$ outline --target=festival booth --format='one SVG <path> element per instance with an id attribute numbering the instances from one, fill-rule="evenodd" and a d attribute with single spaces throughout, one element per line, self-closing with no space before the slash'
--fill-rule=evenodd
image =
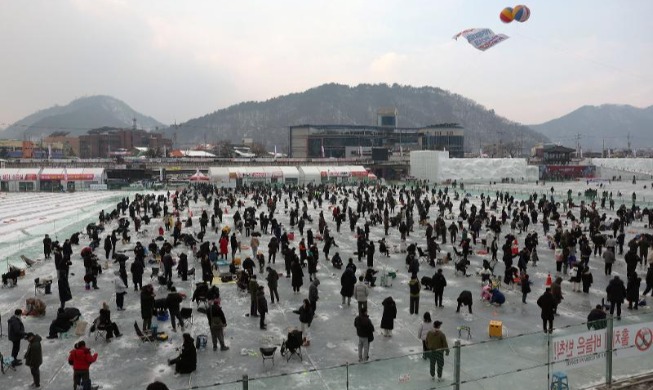
<path id="1" fill-rule="evenodd" d="M 295 185 L 299 184 L 300 174 L 298 168 L 293 166 L 282 166 L 278 168 L 281 170 L 284 184 Z"/>
<path id="2" fill-rule="evenodd" d="M 350 181 L 360 182 L 362 181 L 366 181 L 370 180 L 369 173 L 365 167 L 361 166 L 350 166 L 346 167 L 350 170 L 351 175 L 350 177 Z"/>
<path id="3" fill-rule="evenodd" d="M 210 182 L 215 183 L 219 187 L 235 187 L 235 179 L 232 185 L 230 179 L 230 167 L 209 167 L 209 176 Z"/>
<path id="4" fill-rule="evenodd" d="M 38 190 L 38 177 L 40 168 L 5 168 L 0 170 L 0 191 L 7 192 L 29 192 Z"/>
<path id="5" fill-rule="evenodd" d="M 67 191 L 90 190 L 107 190 L 106 181 L 106 174 L 104 168 L 66 168 L 65 170 L 64 179 Z"/>
<path id="6" fill-rule="evenodd" d="M 190 175 L 189 181 L 192 183 L 208 183 L 210 180 L 209 176 L 208 176 L 197 170 L 196 173 L 191 176 Z"/>
<path id="7" fill-rule="evenodd" d="M 39 176 L 39 191 L 52 192 L 60 192 L 64 189 L 65 181 L 65 168 L 43 168 Z"/>
<path id="8" fill-rule="evenodd" d="M 301 184 L 319 184 L 321 181 L 321 176 L 320 169 L 315 166 L 299 166 L 299 180 Z"/>

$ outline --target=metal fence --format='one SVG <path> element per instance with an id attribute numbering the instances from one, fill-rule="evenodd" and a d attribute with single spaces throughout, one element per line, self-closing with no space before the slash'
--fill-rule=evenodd
<path id="1" fill-rule="evenodd" d="M 502 390 L 507 388 L 558 389 L 552 382 L 565 381 L 571 389 L 589 389 L 598 386 L 611 385 L 615 381 L 649 373 L 653 370 L 653 314 L 624 316 L 619 322 L 609 317 L 596 328 L 589 329 L 588 322 L 556 329 L 554 334 L 531 333 L 463 345 L 460 340 L 454 340 L 449 356 L 445 357 L 443 381 L 433 381 L 430 376 L 428 362 L 421 352 L 408 355 L 354 364 L 346 364 L 334 367 L 306 370 L 294 373 L 256 378 L 246 376 L 233 382 L 187 387 L 195 389 L 220 390 L 296 388 L 365 390 L 370 389 L 401 389 Z"/>

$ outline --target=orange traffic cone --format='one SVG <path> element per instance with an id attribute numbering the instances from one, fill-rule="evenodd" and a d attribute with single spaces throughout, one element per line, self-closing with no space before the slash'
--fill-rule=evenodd
<path id="1" fill-rule="evenodd" d="M 549 273 L 546 280 L 545 285 L 546 287 L 550 287 L 552 284 L 552 278 L 550 273 Z"/>

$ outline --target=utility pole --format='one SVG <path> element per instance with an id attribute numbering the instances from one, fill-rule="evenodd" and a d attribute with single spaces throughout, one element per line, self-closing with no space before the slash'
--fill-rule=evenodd
<path id="1" fill-rule="evenodd" d="M 627 136 L 627 147 L 630 154 L 632 155 L 631 145 L 630 138 L 630 133 L 628 133 Z"/>
<path id="2" fill-rule="evenodd" d="M 605 138 L 603 138 L 602 156 L 602 158 L 605 158 Z"/>
<path id="3" fill-rule="evenodd" d="M 576 158 L 580 159 L 580 142 L 581 134 L 579 133 L 577 133 L 576 138 Z"/>
<path id="4" fill-rule="evenodd" d="M 133 121 L 133 124 L 132 129 L 135 131 L 137 128 L 137 121 L 135 117 L 134 117 L 132 121 Z"/>

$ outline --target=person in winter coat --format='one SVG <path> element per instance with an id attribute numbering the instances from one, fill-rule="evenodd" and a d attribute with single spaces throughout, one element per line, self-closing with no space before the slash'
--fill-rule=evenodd
<path id="1" fill-rule="evenodd" d="M 97 361 L 98 353 L 91 354 L 91 350 L 88 348 L 83 340 L 75 344 L 74 349 L 69 352 L 68 362 L 73 368 L 73 385 L 75 390 L 80 383 L 85 383 L 90 381 L 90 375 L 89 370 L 91 364 Z"/>
<path id="2" fill-rule="evenodd" d="M 423 321 L 418 330 L 418 336 L 422 342 L 423 349 L 423 353 L 422 357 L 425 361 L 428 357 L 427 353 L 428 349 L 426 344 L 427 336 L 428 332 L 432 329 L 432 321 L 431 316 L 429 312 L 425 312 L 423 316 Z"/>
<path id="3" fill-rule="evenodd" d="M 187 281 L 188 275 L 188 258 L 186 254 L 184 253 L 180 253 L 177 268 L 177 272 L 179 276 L 180 276 L 182 281 Z"/>
<path id="4" fill-rule="evenodd" d="M 554 314 L 556 305 L 556 302 L 550 287 L 547 287 L 544 293 L 539 297 L 537 301 L 537 305 L 541 308 L 541 316 L 543 323 L 543 327 L 544 333 L 552 333 L 553 327 Z"/>
<path id="5" fill-rule="evenodd" d="M 278 282 L 279 276 L 277 272 L 272 267 L 267 267 L 268 274 L 266 278 L 271 297 L 271 303 L 275 303 L 275 297 L 278 303 L 279 301 L 279 295 L 277 290 L 278 286 Z"/>
<path id="6" fill-rule="evenodd" d="M 72 300 L 72 295 L 68 280 L 67 278 L 60 278 L 62 279 L 58 279 L 58 291 L 60 303 L 60 306 L 62 309 L 65 308 L 65 303 L 68 301 Z"/>
<path id="7" fill-rule="evenodd" d="M 469 312 L 471 315 L 472 313 L 472 306 L 473 300 L 471 291 L 467 290 L 463 290 L 457 299 L 457 306 L 456 313 L 459 313 L 462 306 L 468 306 Z"/>
<path id="8" fill-rule="evenodd" d="M 410 293 L 410 314 L 418 314 L 419 310 L 419 300 L 421 288 L 421 284 L 417 277 L 417 274 L 413 273 L 410 280 L 408 284 Z"/>
<path id="9" fill-rule="evenodd" d="M 275 264 L 276 260 L 276 255 L 278 251 L 279 247 L 279 244 L 277 238 L 273 236 L 270 240 L 268 244 L 268 263 L 270 263 Z"/>
<path id="10" fill-rule="evenodd" d="M 18 359 L 18 355 L 20 350 L 20 342 L 24 337 L 25 333 L 25 329 L 23 324 L 20 318 L 22 314 L 22 309 L 16 309 L 13 316 L 8 320 L 8 338 L 12 343 L 12 348 L 11 355 L 13 359 L 12 365 L 17 365 L 22 362 Z"/>
<path id="11" fill-rule="evenodd" d="M 589 293 L 589 290 L 593 282 L 593 276 L 592 274 L 589 266 L 585 266 L 581 276 L 582 287 L 583 293 Z"/>
<path id="12" fill-rule="evenodd" d="M 41 338 L 38 334 L 29 333 L 25 336 L 29 344 L 26 352 L 24 356 L 26 366 L 30 367 L 30 371 L 33 378 L 32 388 L 40 388 L 40 372 L 39 368 L 43 361 L 41 343 Z"/>
<path id="13" fill-rule="evenodd" d="M 312 322 L 314 316 L 314 312 L 312 310 L 309 299 L 304 299 L 302 306 L 294 313 L 299 314 L 299 318 L 301 329 L 303 336 L 306 340 L 310 340 L 308 332 Z"/>
<path id="14" fill-rule="evenodd" d="M 265 320 L 265 316 L 268 311 L 267 301 L 265 297 L 264 288 L 263 286 L 258 286 L 257 297 L 257 307 L 260 318 L 260 329 L 265 331 L 266 327 Z"/>
<path id="15" fill-rule="evenodd" d="M 573 275 L 570 280 L 572 283 L 572 291 L 576 292 L 580 292 L 580 287 L 581 277 L 584 270 L 584 267 L 582 261 L 581 263 L 577 263 L 575 267 L 574 272 L 572 272 Z"/>
<path id="16" fill-rule="evenodd" d="M 168 361 L 168 365 L 175 365 L 175 373 L 184 374 L 188 374 L 196 371 L 197 355 L 196 349 L 193 338 L 189 333 L 183 333 L 183 343 L 181 353 L 177 357 L 173 359 Z"/>
<path id="17" fill-rule="evenodd" d="M 365 307 L 354 320 L 354 325 L 356 329 L 358 338 L 359 339 L 358 346 L 358 352 L 359 362 L 361 362 L 369 360 L 369 344 L 373 339 L 374 327 L 372 323 L 367 314 L 367 310 Z"/>
<path id="18" fill-rule="evenodd" d="M 596 330 L 605 329 L 607 326 L 607 320 L 606 322 L 607 314 L 603 309 L 602 305 L 598 304 L 595 308 L 591 310 L 587 318 L 587 324 L 588 330 Z"/>
<path id="19" fill-rule="evenodd" d="M 303 284 L 303 276 L 304 276 L 303 272 L 302 267 L 298 260 L 294 259 L 291 264 L 291 284 L 293 288 L 293 293 L 299 293 L 300 289 Z"/>
<path id="20" fill-rule="evenodd" d="M 227 258 L 229 244 L 229 240 L 227 236 L 226 235 L 222 235 L 219 241 L 220 253 L 220 257 L 226 260 Z"/>
<path id="21" fill-rule="evenodd" d="M 497 306 L 501 306 L 505 301 L 505 295 L 497 288 L 495 288 L 490 291 L 491 295 L 489 303 Z"/>
<path id="22" fill-rule="evenodd" d="M 210 329 L 213 347 L 213 351 L 217 351 L 217 343 L 219 340 L 220 346 L 220 351 L 225 351 L 229 349 L 224 342 L 224 329 L 227 325 L 226 319 L 223 311 L 220 305 L 220 299 L 215 299 L 208 309 L 206 313 Z"/>
<path id="23" fill-rule="evenodd" d="M 627 292 L 623 282 L 619 277 L 620 276 L 615 276 L 609 283 L 606 289 L 607 298 L 610 303 L 610 315 L 613 315 L 616 307 L 617 311 L 617 320 L 620 320 L 621 312 L 621 306 L 624 301 Z"/>
<path id="24" fill-rule="evenodd" d="M 426 341 L 429 352 L 429 365 L 431 377 L 435 379 L 436 367 L 437 362 L 437 372 L 438 380 L 442 379 L 443 368 L 444 364 L 444 354 L 449 355 L 448 343 L 445 335 L 440 329 L 442 322 L 440 321 L 433 321 L 433 329 L 428 332 Z"/>
<path id="25" fill-rule="evenodd" d="M 350 305 L 351 298 L 354 293 L 354 287 L 356 283 L 356 279 L 355 272 L 352 268 L 347 267 L 343 273 L 341 277 L 341 289 L 340 293 L 342 297 L 342 305 L 344 305 L 347 299 L 347 305 Z"/>
<path id="26" fill-rule="evenodd" d="M 124 311 L 123 304 L 124 306 L 124 297 L 127 292 L 127 287 L 123 280 L 120 276 L 116 276 L 114 280 L 116 299 L 117 311 Z"/>
<path id="27" fill-rule="evenodd" d="M 442 303 L 443 295 L 443 291 L 447 284 L 446 278 L 444 276 L 440 267 L 432 278 L 431 282 L 432 288 L 435 294 L 435 307 L 443 307 Z"/>
<path id="28" fill-rule="evenodd" d="M 132 282 L 134 286 L 134 291 L 137 291 L 143 287 L 142 279 L 144 271 L 144 265 L 142 261 L 137 258 L 132 264 L 130 268 L 132 275 Z"/>
<path id="29" fill-rule="evenodd" d="M 614 247 L 606 247 L 606 250 L 604 251 L 602 256 L 604 260 L 605 264 L 605 275 L 611 275 L 612 271 L 612 266 L 615 261 Z"/>
<path id="30" fill-rule="evenodd" d="M 557 308 L 558 306 L 564 298 L 562 293 L 561 284 L 563 280 L 562 277 L 557 277 L 551 286 L 551 292 L 554 298 L 555 305 L 554 308 L 554 312 L 557 316 Z"/>
<path id="31" fill-rule="evenodd" d="M 396 304 L 392 297 L 387 297 L 382 301 L 383 309 L 382 317 L 381 322 L 381 326 L 382 332 L 385 337 L 391 337 L 394 326 L 394 319 L 396 318 L 397 312 Z"/>
<path id="32" fill-rule="evenodd" d="M 368 286 L 364 284 L 364 277 L 359 275 L 359 283 L 356 284 L 353 289 L 353 294 L 358 303 L 358 310 L 360 314 L 363 310 L 367 310 L 367 299 L 369 294 L 369 290 Z"/>
<path id="33" fill-rule="evenodd" d="M 522 303 L 527 304 L 526 300 L 527 296 L 531 291 L 531 286 L 530 288 L 531 283 L 529 279 L 529 275 L 525 273 L 524 273 L 521 278 L 521 282 L 522 299 Z"/>
<path id="34" fill-rule="evenodd" d="M 180 312 L 181 309 L 180 306 L 183 299 L 181 295 L 177 292 L 175 287 L 171 287 L 169 293 L 166 298 L 166 305 L 168 309 L 170 315 L 170 319 L 173 332 L 176 332 L 176 319 L 181 327 L 182 333 L 184 330 L 184 324 Z"/>
<path id="35" fill-rule="evenodd" d="M 647 296 L 645 295 L 649 293 L 647 292 L 653 291 L 653 262 L 649 262 L 649 268 L 648 268 L 645 281 L 646 281 L 646 286 L 644 291 L 643 296 Z M 653 255 L 653 251 L 652 250 L 649 254 L 650 257 L 652 253 Z M 653 292 L 652 295 L 653 297 Z"/>
<path id="36" fill-rule="evenodd" d="M 141 309 L 141 316 L 143 320 L 142 327 L 143 331 L 148 331 L 151 327 L 151 320 L 153 315 L 155 303 L 155 296 L 154 291 L 152 285 L 148 284 L 142 288 L 141 293 L 140 299 Z"/>
<path id="37" fill-rule="evenodd" d="M 320 282 L 316 277 L 311 283 L 309 287 L 309 293 L 308 298 L 311 305 L 311 307 L 314 313 L 316 312 L 316 304 L 319 298 L 318 286 L 320 285 Z"/>
<path id="38" fill-rule="evenodd" d="M 633 273 L 629 275 L 627 283 L 627 299 L 629 304 L 627 309 L 632 310 L 634 305 L 634 310 L 638 310 L 639 302 L 639 292 L 641 284 L 641 277 L 640 279 L 634 271 Z"/>

